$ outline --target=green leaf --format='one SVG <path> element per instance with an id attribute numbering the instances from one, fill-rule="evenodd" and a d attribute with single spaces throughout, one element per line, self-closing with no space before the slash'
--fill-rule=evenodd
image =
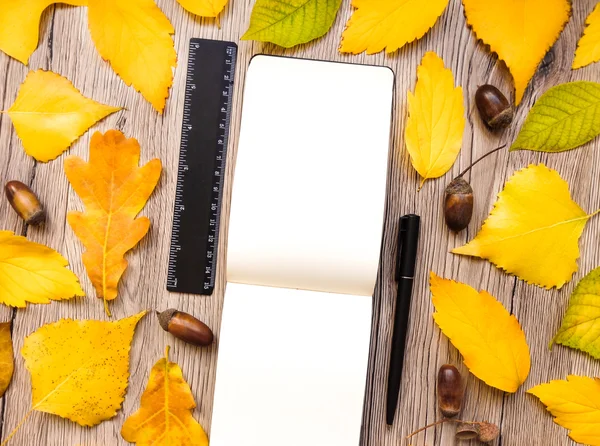
<path id="1" fill-rule="evenodd" d="M 577 285 L 570 298 L 569 305 L 561 326 L 551 343 L 556 343 L 580 350 L 587 353 L 600 360 L 600 268 L 596 268 L 584 277 Z"/>
<path id="2" fill-rule="evenodd" d="M 273 43 L 286 48 L 305 43 L 325 35 L 332 26 L 341 4 L 341 0 L 257 0 L 252 12 L 249 29 L 240 39 L 245 40 L 254 40 Z"/>
<path id="3" fill-rule="evenodd" d="M 600 134 L 600 84 L 594 82 L 578 81 L 563 84 L 553 87 L 543 94 L 531 109 L 517 138 L 509 150 L 516 150 L 523 149 L 547 152 L 561 152 L 575 148 L 591 140 Z"/>

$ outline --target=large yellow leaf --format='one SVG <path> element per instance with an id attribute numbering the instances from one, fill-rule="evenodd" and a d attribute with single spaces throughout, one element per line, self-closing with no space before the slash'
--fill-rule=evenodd
<path id="1" fill-rule="evenodd" d="M 577 269 L 577 260 L 579 256 L 578 242 L 587 221 L 594 214 L 588 215 L 571 199 L 568 185 L 556 172 L 542 164 L 530 166 L 516 172 L 507 182 L 503 191 L 498 194 L 498 199 L 490 215 L 475 238 L 465 246 L 454 249 L 453 253 L 484 258 L 510 273 L 528 282 L 547 288 L 555 287 L 560 288 L 569 280 Z"/>
<path id="2" fill-rule="evenodd" d="M 222 12 L 228 1 L 229 0 L 177 0 L 180 5 L 190 12 L 199 16 L 206 17 L 213 17 L 217 18 L 220 13 Z"/>
<path id="3" fill-rule="evenodd" d="M 17 236 L 9 231 L 0 231 L 0 303 L 16 307 L 25 307 L 27 303 L 48 303 L 52 300 L 61 300 L 84 295 L 75 274 L 66 268 L 68 264 L 67 260 L 55 251 L 43 245 L 28 241 L 25 237 Z"/>
<path id="4" fill-rule="evenodd" d="M 515 96 L 516 105 L 520 103 L 527 86 L 545 55 L 555 42 L 570 17 L 571 5 L 569 0 L 463 0 L 467 21 L 477 36 L 481 40 L 506 63 L 513 77 L 516 91 Z"/>
<path id="5" fill-rule="evenodd" d="M 191 412 L 196 406 L 190 387 L 184 379 L 181 368 L 175 363 L 168 361 L 169 347 L 167 347 L 165 357 L 159 360 L 152 368 L 147 386 L 141 398 L 140 409 L 126 420 L 121 431 L 123 438 L 130 443 L 135 443 L 139 446 L 149 446 L 163 444 L 182 446 L 208 446 L 208 439 L 202 427 L 192 416 Z"/>
<path id="6" fill-rule="evenodd" d="M 169 20 L 157 6 L 153 0 L 88 0 L 89 6 L 88 20 L 91 36 L 101 56 L 110 63 L 115 72 L 122 78 L 127 85 L 133 85 L 154 107 L 158 112 L 162 113 L 173 79 L 173 69 L 176 65 L 177 57 L 172 36 L 174 29 Z"/>
<path id="7" fill-rule="evenodd" d="M 116 130 L 111 130 L 103 135 L 98 132 L 93 135 L 90 146 L 90 160 L 88 164 L 80 158 L 72 156 L 65 158 L 65 172 L 74 190 L 80 197 L 85 207 L 85 212 L 69 212 L 67 219 L 74 232 L 86 247 L 86 251 L 83 255 L 83 262 L 99 298 L 103 298 L 106 312 L 110 315 L 107 301 L 116 299 L 118 283 L 128 263 L 123 256 L 142 239 L 149 229 L 151 221 L 146 217 L 134 218 L 142 209 L 157 184 L 161 171 L 161 162 L 157 159 L 152 160 L 142 167 L 138 167 L 140 152 L 139 143 L 134 139 L 126 139 L 122 133 Z"/>
<path id="8" fill-rule="evenodd" d="M 32 407 L 23 419 L 4 441 L 3 446 L 13 436 L 33 410 L 59 415 L 83 426 L 92 426 L 115 416 L 121 407 L 128 383 L 129 371 L 129 352 L 136 325 L 147 312 L 143 311 L 133 316 L 112 322 L 93 320 L 80 320 L 62 319 L 56 322 L 44 325 L 25 339 L 21 352 L 25 360 L 25 365 L 31 374 L 32 388 Z"/>
<path id="9" fill-rule="evenodd" d="M 43 11 L 49 6 L 56 3 L 65 3 L 65 4 L 82 6 L 87 4 L 87 0 L 0 0 L 0 49 L 9 55 L 25 64 L 38 45 L 39 36 L 40 20 Z"/>
<path id="10" fill-rule="evenodd" d="M 356 10 L 351 17 L 343 34 L 340 48 L 341 52 L 358 54 L 366 50 L 368 54 L 377 53 L 385 49 L 388 54 L 394 52 L 408 43 L 420 38 L 433 26 L 448 4 L 448 0 L 353 0 L 352 5 Z"/>
<path id="11" fill-rule="evenodd" d="M 405 133 L 406 144 L 413 166 L 422 177 L 421 186 L 427 179 L 440 177 L 452 167 L 460 150 L 465 124 L 462 87 L 454 87 L 452 72 L 444 67 L 443 60 L 433 52 L 427 52 L 423 58 L 422 62 L 417 71 L 418 78 L 415 89 L 415 93 L 408 92 L 408 117 Z"/>
<path id="12" fill-rule="evenodd" d="M 0 397 L 4 395 L 12 379 L 14 368 L 13 348 L 11 334 L 11 322 L 0 323 Z"/>
<path id="13" fill-rule="evenodd" d="M 39 161 L 46 162 L 57 157 L 94 124 L 108 115 L 121 109 L 117 107 L 113 107 L 101 104 L 85 97 L 77 90 L 69 80 L 53 72 L 38 70 L 29 73 L 20 88 L 16 100 L 7 112 L 11 120 L 27 154 Z"/>
<path id="14" fill-rule="evenodd" d="M 600 446 L 600 379 L 579 376 L 569 375 L 566 380 L 555 380 L 545 384 L 541 384 L 527 391 L 540 399 L 543 404 L 547 406 L 547 410 L 555 417 L 554 421 L 561 426 L 570 430 L 569 436 L 576 442 L 592 446 Z"/>
<path id="15" fill-rule="evenodd" d="M 598 3 L 590 14 L 586 20 L 586 27 L 583 35 L 580 39 L 576 50 L 572 68 L 577 69 L 598 61 L 600 60 L 600 3 Z"/>
<path id="16" fill-rule="evenodd" d="M 515 392 L 526 379 L 530 370 L 530 355 L 525 336 L 515 316 L 510 314 L 501 303 L 484 290 L 478 292 L 468 285 L 438 277 L 432 272 L 430 276 L 430 284 L 435 308 L 434 319 L 442 331 L 463 356 L 465 364 L 474 375 L 491 386 L 507 392 Z"/>

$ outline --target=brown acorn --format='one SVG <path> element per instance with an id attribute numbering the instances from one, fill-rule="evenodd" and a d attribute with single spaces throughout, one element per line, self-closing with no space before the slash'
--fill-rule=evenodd
<path id="1" fill-rule="evenodd" d="M 486 422 L 460 422 L 457 427 L 455 437 L 460 440 L 470 440 L 475 438 L 481 442 L 488 443 L 496 439 L 500 435 L 500 430 L 498 426 L 492 423 Z"/>
<path id="2" fill-rule="evenodd" d="M 11 181 L 5 184 L 5 193 L 10 204 L 17 214 L 29 225 L 38 225 L 44 222 L 46 218 L 46 213 L 38 198 L 32 190 L 26 185 L 19 181 Z"/>
<path id="3" fill-rule="evenodd" d="M 459 232 L 467 227 L 471 220 L 473 211 L 474 200 L 472 187 L 469 184 L 463 177 L 473 166 L 489 155 L 505 147 L 505 144 L 480 157 L 449 183 L 445 190 L 444 205 L 444 215 L 447 226 L 453 231 Z"/>
<path id="4" fill-rule="evenodd" d="M 443 416 L 447 418 L 451 418 L 455 417 L 460 413 L 462 406 L 462 402 L 464 394 L 465 388 L 462 381 L 461 375 L 457 368 L 452 365 L 446 364 L 439 368 L 438 377 L 437 393 L 438 395 L 438 405 Z"/>
<path id="5" fill-rule="evenodd" d="M 476 92 L 475 98 L 475 102 L 481 118 L 491 130 L 495 130 L 508 127 L 511 123 L 514 117 L 514 111 L 512 106 L 502 92 L 492 85 L 487 84 L 479 87 Z"/>
<path id="6" fill-rule="evenodd" d="M 199 346 L 207 346 L 212 344 L 214 337 L 213 333 L 207 325 L 190 314 L 173 309 L 169 309 L 159 313 L 157 312 L 159 323 L 163 329 L 178 338 L 188 343 Z"/>

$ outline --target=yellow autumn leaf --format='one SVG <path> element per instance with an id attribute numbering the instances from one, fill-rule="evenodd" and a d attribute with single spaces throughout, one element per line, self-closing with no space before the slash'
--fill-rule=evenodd
<path id="1" fill-rule="evenodd" d="M 11 334 L 11 322 L 6 322 L 4 323 L 0 323 L 0 397 L 2 397 L 6 391 L 12 379 L 14 368 L 13 348 Z"/>
<path id="2" fill-rule="evenodd" d="M 498 199 L 490 215 L 475 238 L 465 246 L 454 249 L 452 253 L 486 258 L 497 266 L 526 281 L 549 289 L 553 287 L 561 288 L 577 270 L 577 260 L 579 256 L 578 240 L 589 218 L 595 214 L 587 214 L 571 199 L 568 184 L 553 170 L 541 164 L 527 167 L 518 171 L 507 181 L 503 191 L 498 194 Z"/>
<path id="3" fill-rule="evenodd" d="M 568 436 L 576 442 L 592 446 L 600 446 L 600 379 L 573 375 L 569 375 L 566 380 L 554 380 L 549 383 L 539 385 L 527 391 L 541 400 L 543 404 L 547 406 L 547 410 L 555 417 L 554 421 L 559 425 L 571 431 Z"/>
<path id="4" fill-rule="evenodd" d="M 134 247 L 148 232 L 151 221 L 146 217 L 136 218 L 155 188 L 161 173 L 161 162 L 157 159 L 152 160 L 142 167 L 138 167 L 140 152 L 139 142 L 132 138 L 127 140 L 121 131 L 111 130 L 103 135 L 97 132 L 92 136 L 90 146 L 90 159 L 88 163 L 75 156 L 66 157 L 64 165 L 66 176 L 85 206 L 85 212 L 68 212 L 67 220 L 75 233 L 87 249 L 82 258 L 87 272 L 99 298 L 103 298 L 106 312 L 110 315 L 107 302 L 117 297 L 119 281 L 128 264 L 124 257 L 125 253 Z"/>
<path id="5" fill-rule="evenodd" d="M 524 334 L 515 316 L 510 314 L 494 297 L 484 290 L 478 292 L 468 285 L 439 277 L 432 272 L 429 277 L 433 304 L 435 308 L 434 319 L 442 331 L 463 356 L 465 364 L 474 375 L 489 385 L 504 391 L 514 393 L 525 381 L 528 376 L 531 364 L 529 348 Z"/>
<path id="6" fill-rule="evenodd" d="M 88 20 L 90 32 L 96 47 L 102 58 L 110 62 L 111 66 L 127 85 L 133 85 L 154 107 L 161 114 L 173 80 L 173 69 L 176 65 L 177 57 L 172 36 L 174 29 L 169 20 L 152 0 L 88 0 Z"/>
<path id="7" fill-rule="evenodd" d="M 93 125 L 108 115 L 120 110 L 120 108 L 104 105 L 83 96 L 68 79 L 49 71 L 37 70 L 29 73 L 20 88 L 16 99 L 12 106 L 6 112 L 12 121 L 17 134 L 22 141 L 26 153 L 39 161 L 46 162 L 56 158 Z"/>
<path id="8" fill-rule="evenodd" d="M 555 42 L 569 19 L 571 11 L 570 0 L 463 0 L 467 22 L 472 28 L 476 35 L 480 39 L 505 62 L 513 77 L 515 88 L 515 102 L 517 106 L 521 101 L 527 86 L 547 52 Z"/>
<path id="9" fill-rule="evenodd" d="M 94 426 L 115 416 L 121 407 L 128 383 L 129 373 L 129 352 L 136 325 L 147 312 L 143 311 L 133 316 L 112 322 L 93 320 L 79 320 L 63 319 L 43 326 L 25 338 L 21 352 L 31 376 L 32 388 L 32 407 L 23 419 L 4 441 L 2 445 L 7 443 L 34 410 L 62 416 L 83 426 Z"/>
<path id="10" fill-rule="evenodd" d="M 449 0 L 429 0 L 425 2 L 410 0 L 353 0 L 352 5 L 356 10 L 351 17 L 342 36 L 340 52 L 357 54 L 365 51 L 369 54 L 377 53 L 385 49 L 387 53 L 395 52 L 406 44 L 422 37 L 436 22 L 447 6 Z"/>
<path id="11" fill-rule="evenodd" d="M 75 296 L 83 296 L 84 294 L 74 273 L 66 268 L 68 264 L 67 260 L 57 252 L 52 249 L 40 244 L 28 241 L 25 237 L 15 235 L 10 231 L 0 231 L 0 303 L 15 307 L 25 307 L 27 303 L 35 303 L 46 304 L 53 300 L 69 299 Z"/>
<path id="12" fill-rule="evenodd" d="M 586 20 L 586 27 L 583 35 L 580 39 L 578 43 L 572 67 L 573 69 L 577 69 L 583 67 L 600 60 L 600 3 L 598 3 L 590 14 Z"/>
<path id="13" fill-rule="evenodd" d="M 181 368 L 175 363 L 168 361 L 169 347 L 167 347 L 164 358 L 160 359 L 152 368 L 147 386 L 141 398 L 140 409 L 126 420 L 121 431 L 122 438 L 131 443 L 135 443 L 139 446 L 149 446 L 163 444 L 182 446 L 208 446 L 208 439 L 202 427 L 192 416 L 191 412 L 196 406 L 190 387 L 184 379 Z"/>
<path id="14" fill-rule="evenodd" d="M 427 179 L 440 177 L 448 171 L 454 163 L 461 147 L 465 123 L 462 87 L 454 87 L 452 72 L 444 67 L 442 59 L 433 52 L 427 52 L 423 58 L 422 62 L 417 71 L 417 81 L 414 94 L 408 91 L 408 117 L 405 133 L 406 146 L 411 158 L 412 165 L 422 177 L 421 187 Z"/>
<path id="15" fill-rule="evenodd" d="M 217 18 L 220 13 L 222 12 L 228 1 L 229 0 L 177 0 L 179 4 L 183 7 L 188 11 L 199 16 L 206 17 L 213 17 Z"/>
<path id="16" fill-rule="evenodd" d="M 38 45 L 41 14 L 49 6 L 56 3 L 61 3 L 78 6 L 83 6 L 87 4 L 87 0 L 0 0 L 0 50 L 27 65 L 29 58 Z"/>

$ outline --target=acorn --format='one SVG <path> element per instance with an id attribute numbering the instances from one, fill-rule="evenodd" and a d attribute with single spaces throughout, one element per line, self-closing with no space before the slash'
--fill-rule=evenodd
<path id="1" fill-rule="evenodd" d="M 438 377 L 437 393 L 438 395 L 438 405 L 443 416 L 447 418 L 451 418 L 455 417 L 460 413 L 462 406 L 462 402 L 464 394 L 465 388 L 462 381 L 461 375 L 457 368 L 452 365 L 446 364 L 439 368 Z"/>
<path id="2" fill-rule="evenodd" d="M 44 222 L 46 218 L 46 213 L 38 198 L 32 190 L 26 185 L 19 181 L 11 181 L 5 184 L 5 193 L 10 204 L 17 214 L 24 220 L 26 224 L 33 225 L 38 225 Z"/>
<path id="3" fill-rule="evenodd" d="M 496 130 L 508 127 L 511 123 L 514 117 L 514 111 L 512 106 L 502 92 L 493 85 L 486 84 L 479 87 L 476 92 L 475 98 L 475 102 L 481 118 L 491 130 Z"/>
<path id="4" fill-rule="evenodd" d="M 474 201 L 473 194 L 473 189 L 463 177 L 472 167 L 483 159 L 495 152 L 507 146 L 503 145 L 480 157 L 449 183 L 445 190 L 444 203 L 444 215 L 447 226 L 453 231 L 459 232 L 466 228 L 470 222 L 472 217 Z"/>
<path id="5" fill-rule="evenodd" d="M 166 331 L 183 341 L 198 346 L 207 346 L 212 344 L 214 337 L 213 333 L 209 327 L 201 321 L 190 314 L 173 309 L 168 309 L 161 313 L 157 312 L 157 316 L 161 327 Z"/>
<path id="6" fill-rule="evenodd" d="M 460 422 L 457 427 L 455 437 L 459 440 L 467 440 L 476 439 L 481 442 L 488 443 L 496 439 L 500 435 L 500 430 L 498 426 L 492 423 L 486 422 Z"/>

